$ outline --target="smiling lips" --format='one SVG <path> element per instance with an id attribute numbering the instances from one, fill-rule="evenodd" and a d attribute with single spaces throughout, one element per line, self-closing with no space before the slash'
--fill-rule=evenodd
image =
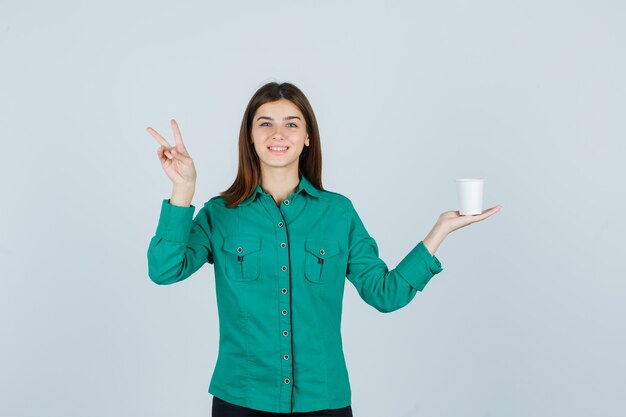
<path id="1" fill-rule="evenodd" d="M 283 147 L 275 146 L 277 147 L 271 146 L 269 146 L 268 149 L 272 155 L 273 154 L 281 155 L 286 153 L 288 149 L 288 147 Z"/>

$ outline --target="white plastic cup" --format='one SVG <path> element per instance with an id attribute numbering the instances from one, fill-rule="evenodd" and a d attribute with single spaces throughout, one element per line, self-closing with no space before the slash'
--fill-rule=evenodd
<path id="1" fill-rule="evenodd" d="M 456 179 L 456 186 L 460 209 L 459 210 L 460 215 L 470 215 L 481 214 L 483 209 L 483 188 L 484 180 L 481 178 L 465 178 L 461 179 Z"/>

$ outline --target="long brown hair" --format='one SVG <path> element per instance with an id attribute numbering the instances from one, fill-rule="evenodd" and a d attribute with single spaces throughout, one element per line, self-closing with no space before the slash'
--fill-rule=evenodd
<path id="1" fill-rule="evenodd" d="M 323 190 L 321 182 L 322 159 L 319 132 L 317 122 L 312 107 L 303 92 L 293 84 L 286 82 L 281 83 L 271 82 L 259 88 L 250 99 L 243 116 L 239 136 L 239 147 L 238 170 L 235 180 L 229 188 L 219 194 L 226 202 L 227 207 L 231 208 L 237 206 L 254 192 L 261 178 L 260 161 L 253 144 L 251 134 L 253 118 L 258 108 L 265 103 L 285 99 L 291 101 L 303 114 L 309 139 L 309 146 L 304 147 L 298 161 L 298 167 L 299 173 L 305 176 L 309 182 L 317 188 Z"/>

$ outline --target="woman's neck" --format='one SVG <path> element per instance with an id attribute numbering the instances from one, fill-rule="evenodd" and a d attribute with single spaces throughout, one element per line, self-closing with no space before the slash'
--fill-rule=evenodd
<path id="1" fill-rule="evenodd" d="M 267 193 L 271 195 L 278 206 L 291 194 L 297 190 L 300 179 L 297 170 L 291 170 L 287 171 L 279 170 L 280 171 L 262 172 L 261 177 L 261 188 Z"/>

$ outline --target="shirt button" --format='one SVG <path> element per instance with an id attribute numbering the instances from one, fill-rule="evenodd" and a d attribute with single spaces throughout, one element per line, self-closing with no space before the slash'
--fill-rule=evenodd
<path id="1" fill-rule="evenodd" d="M 290 383 L 290 379 L 288 378 L 287 377 L 284 381 L 285 384 L 289 384 Z"/>
<path id="2" fill-rule="evenodd" d="M 280 244 L 281 248 L 285 248 L 286 246 L 286 242 L 285 244 L 284 242 Z"/>
<path id="3" fill-rule="evenodd" d="M 286 271 L 287 269 L 287 268 L 284 264 L 281 268 L 282 271 Z"/>
<path id="4" fill-rule="evenodd" d="M 288 293 L 287 292 L 287 289 L 286 288 L 282 288 L 281 292 L 284 294 Z"/>
<path id="5" fill-rule="evenodd" d="M 282 227 L 283 226 L 283 222 L 281 220 L 278 224 L 279 227 Z"/>
<path id="6" fill-rule="evenodd" d="M 288 204 L 290 203 L 288 199 L 286 199 L 285 201 L 284 199 L 284 204 L 286 205 L 290 205 Z"/>
<path id="7" fill-rule="evenodd" d="M 288 360 L 289 359 L 289 355 L 287 354 L 286 353 L 283 357 L 284 360 Z"/>
<path id="8" fill-rule="evenodd" d="M 326 254 L 325 253 L 325 250 L 324 249 L 320 249 L 319 253 L 322 255 Z"/>
<path id="9" fill-rule="evenodd" d="M 288 336 L 288 331 L 284 330 L 286 331 L 283 331 L 283 336 Z"/>
<path id="10" fill-rule="evenodd" d="M 237 250 L 238 253 L 241 253 L 242 251 L 242 247 L 238 247 Z"/>
<path id="11" fill-rule="evenodd" d="M 283 309 L 282 312 L 283 315 L 287 315 L 288 311 L 287 313 L 287 310 Z"/>

